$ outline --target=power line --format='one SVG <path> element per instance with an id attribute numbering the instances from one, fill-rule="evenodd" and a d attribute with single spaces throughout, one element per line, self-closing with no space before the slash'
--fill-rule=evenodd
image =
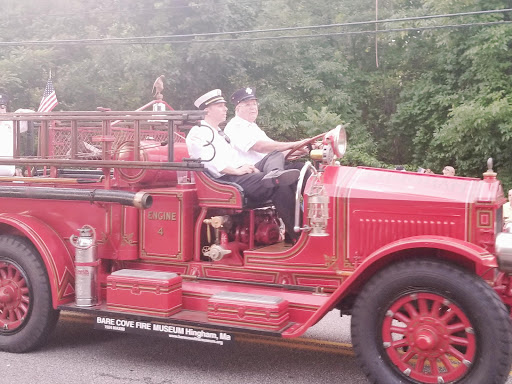
<path id="1" fill-rule="evenodd" d="M 494 10 L 437 15 L 392 19 L 374 20 L 370 21 L 296 27 L 290 27 L 259 30 L 219 32 L 196 34 L 171 35 L 136 37 L 122 37 L 87 39 L 72 39 L 29 41 L 16 41 L 0 42 L 0 46 L 32 46 L 61 45 L 95 45 L 102 44 L 106 45 L 119 44 L 160 44 L 193 43 L 253 41 L 262 40 L 297 39 L 305 38 L 322 37 L 362 34 L 372 34 L 421 30 L 427 30 L 451 28 L 460 28 L 474 26 L 485 26 L 505 24 L 509 24 L 509 21 L 504 21 L 458 24 L 439 25 L 434 26 L 371 30 L 367 31 L 355 31 L 333 32 L 321 34 L 298 35 L 268 36 L 252 38 L 243 37 L 205 40 L 191 40 L 194 38 L 215 37 L 225 35 L 233 35 L 306 30 L 314 30 L 338 27 L 347 27 L 371 25 L 409 21 L 415 21 L 439 18 L 469 16 L 496 13 L 512 12 L 512 9 L 502 9 L 500 10 Z M 190 38 L 186 40 L 170 40 L 178 38 Z"/>

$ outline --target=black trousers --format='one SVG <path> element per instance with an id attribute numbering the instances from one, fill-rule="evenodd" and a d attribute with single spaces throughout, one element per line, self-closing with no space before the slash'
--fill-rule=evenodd
<path id="1" fill-rule="evenodd" d="M 264 187 L 262 181 L 263 177 L 269 172 L 273 170 L 285 170 L 285 165 L 284 156 L 282 152 L 275 151 L 268 154 L 260 161 L 254 165 L 262 172 L 242 175 L 225 175 L 220 178 L 223 180 L 233 182 L 239 185 L 243 188 L 245 196 L 249 199 L 256 202 L 272 201 L 280 217 L 283 221 L 288 234 L 293 240 L 300 235 L 293 231 L 294 223 L 295 197 L 296 183 L 284 186 L 276 186 L 269 188 Z"/>

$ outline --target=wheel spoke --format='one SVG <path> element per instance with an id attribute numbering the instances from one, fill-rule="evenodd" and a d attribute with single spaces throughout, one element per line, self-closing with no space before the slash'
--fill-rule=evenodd
<path id="1" fill-rule="evenodd" d="M 19 320 L 23 318 L 23 314 L 19 307 L 17 307 L 14 311 L 16 318 L 16 320 Z"/>
<path id="2" fill-rule="evenodd" d="M 408 340 L 404 338 L 405 339 L 396 340 L 392 342 L 391 346 L 396 349 L 402 347 L 407 346 L 410 344 L 406 341 Z"/>
<path id="3" fill-rule="evenodd" d="M 397 320 L 406 324 L 409 324 L 411 320 L 411 319 L 402 313 L 400 312 L 398 312 L 394 314 L 394 318 Z"/>
<path id="4" fill-rule="evenodd" d="M 12 270 L 10 265 L 7 265 L 6 270 L 6 275 L 5 279 L 12 280 Z"/>
<path id="5" fill-rule="evenodd" d="M 425 356 L 419 356 L 416 365 L 416 371 L 420 372 L 424 372 L 423 371 L 425 367 L 426 356 L 425 358 Z"/>
<path id="6" fill-rule="evenodd" d="M 450 339 L 450 344 L 453 344 L 461 346 L 467 346 L 469 343 L 468 339 L 463 337 L 451 336 L 450 335 L 449 341 Z"/>
<path id="7" fill-rule="evenodd" d="M 418 302 L 419 313 L 421 316 L 425 316 L 426 315 L 431 314 L 431 312 L 429 312 L 427 301 L 428 300 L 423 299 L 419 299 Z"/>
<path id="8" fill-rule="evenodd" d="M 455 347 L 450 346 L 449 349 L 449 353 L 452 355 L 461 362 L 465 360 L 466 359 L 465 355 L 461 353 L 461 352 L 454 348 Z"/>
<path id="9" fill-rule="evenodd" d="M 390 328 L 390 332 L 393 333 L 401 334 L 402 335 L 406 334 L 407 330 L 406 328 L 397 326 L 391 326 Z"/>
<path id="10" fill-rule="evenodd" d="M 459 332 L 465 331 L 466 327 L 466 325 L 460 322 L 459 323 L 450 325 L 447 325 L 446 328 L 449 332 L 451 334 L 453 334 Z"/>
<path id="11" fill-rule="evenodd" d="M 455 311 L 449 310 L 448 310 L 445 314 L 440 317 L 440 320 L 444 322 L 446 324 L 448 324 L 456 315 Z"/>
<path id="12" fill-rule="evenodd" d="M 401 358 L 402 362 L 408 363 L 416 354 L 412 349 L 409 349 L 407 353 L 404 354 Z"/>
<path id="13" fill-rule="evenodd" d="M 20 312 L 23 313 L 23 317 L 25 317 L 28 312 L 28 306 L 26 304 L 22 303 L 19 306 Z"/>
<path id="14" fill-rule="evenodd" d="M 439 376 L 439 369 L 437 361 L 437 359 L 431 359 L 430 363 L 430 367 L 431 373 L 433 376 Z"/>
<path id="15" fill-rule="evenodd" d="M 15 269 L 14 272 L 13 279 L 12 277 L 13 281 L 19 282 L 23 280 L 23 278 L 19 271 L 20 270 Z"/>
<path id="16" fill-rule="evenodd" d="M 441 355 L 440 358 L 445 368 L 448 372 L 450 372 L 454 371 L 455 368 L 453 362 L 445 355 Z"/>
<path id="17" fill-rule="evenodd" d="M 417 312 L 415 307 L 409 302 L 404 305 L 404 307 L 405 309 L 409 315 L 409 318 L 413 319 L 417 317 L 418 316 L 418 312 Z"/>
<path id="18" fill-rule="evenodd" d="M 441 315 L 441 309 L 443 305 L 441 301 L 439 300 L 435 300 L 432 302 L 431 315 L 434 317 L 439 318 Z"/>

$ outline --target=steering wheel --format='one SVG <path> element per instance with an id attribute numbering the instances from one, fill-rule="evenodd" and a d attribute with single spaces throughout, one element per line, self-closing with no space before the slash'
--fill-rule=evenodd
<path id="1" fill-rule="evenodd" d="M 312 150 L 312 144 L 316 141 L 322 138 L 326 135 L 326 133 L 322 133 L 308 139 L 306 140 L 308 141 L 303 141 L 299 144 L 290 149 L 288 153 L 286 154 L 285 159 L 285 160 L 289 160 L 290 158 L 295 159 L 302 157 L 302 156 L 292 156 L 293 153 L 297 152 L 297 151 L 305 146 L 307 146 L 310 151 Z"/>

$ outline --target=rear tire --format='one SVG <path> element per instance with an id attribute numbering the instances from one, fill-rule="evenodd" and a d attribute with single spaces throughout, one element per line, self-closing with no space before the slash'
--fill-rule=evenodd
<path id="1" fill-rule="evenodd" d="M 411 260 L 390 266 L 381 271 L 368 282 L 356 300 L 352 313 L 352 340 L 357 357 L 370 382 L 381 384 L 414 383 L 471 383 L 504 384 L 508 377 L 512 358 L 512 340 L 509 314 L 498 296 L 488 284 L 478 277 L 454 265 L 428 260 Z"/>
<path id="2" fill-rule="evenodd" d="M 53 330 L 58 319 L 59 312 L 53 308 L 51 290 L 45 266 L 40 256 L 33 246 L 23 238 L 17 236 L 3 235 L 0 240 L 0 350 L 10 352 L 20 353 L 33 350 L 43 345 Z"/>

